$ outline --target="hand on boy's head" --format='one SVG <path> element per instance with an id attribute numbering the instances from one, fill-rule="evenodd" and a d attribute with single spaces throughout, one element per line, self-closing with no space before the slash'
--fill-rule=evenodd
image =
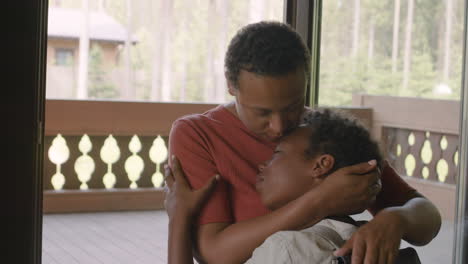
<path id="1" fill-rule="evenodd" d="M 326 215 L 337 215 L 354 214 L 366 210 L 374 200 L 381 188 L 380 179 L 380 175 L 376 169 L 376 160 L 358 164 L 339 169 L 331 174 L 324 180 L 319 189 L 324 200 L 325 211 Z"/>

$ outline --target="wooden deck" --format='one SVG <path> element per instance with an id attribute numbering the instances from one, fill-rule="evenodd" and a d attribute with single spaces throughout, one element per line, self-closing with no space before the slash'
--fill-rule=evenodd
<path id="1" fill-rule="evenodd" d="M 74 264 L 78 263 L 89 264 L 113 263 L 134 264 L 159 264 L 166 263 L 167 251 L 167 217 L 164 211 L 138 211 L 132 212 L 81 213 L 77 214 L 45 214 L 43 220 L 43 264 Z M 451 263 L 453 239 L 453 222 L 444 220 L 441 231 L 436 239 L 425 247 L 417 248 L 423 264 L 430 264 Z M 370 215 L 363 214 L 354 218 L 361 219 L 368 219 Z M 403 247 L 408 246 L 404 242 Z"/>
<path id="2" fill-rule="evenodd" d="M 121 263 L 125 264 L 130 263 L 153 264 L 166 263 L 167 253 L 167 217 L 164 211 L 142 211 L 138 212 L 117 212 L 95 213 L 65 214 L 54 214 L 44 215 L 43 222 L 43 264 L 82 264 Z"/>

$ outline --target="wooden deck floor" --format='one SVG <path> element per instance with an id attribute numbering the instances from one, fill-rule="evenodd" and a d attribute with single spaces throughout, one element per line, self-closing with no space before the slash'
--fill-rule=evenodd
<path id="1" fill-rule="evenodd" d="M 164 211 L 147 211 L 143 212 L 118 212 L 44 215 L 43 222 L 43 264 L 68 264 L 83 263 L 87 264 L 116 263 L 132 263 L 153 264 L 166 263 L 167 251 L 167 217 Z"/>
<path id="2" fill-rule="evenodd" d="M 164 211 L 146 211 L 142 212 L 121 212 L 44 215 L 43 220 L 43 264 L 99 264 L 103 263 L 142 264 L 159 264 L 166 263 L 167 251 L 167 217 Z M 425 247 L 416 248 L 424 264 L 430 264 L 451 263 L 453 236 L 453 223 L 444 220 L 441 231 L 436 239 Z M 358 219 L 367 219 L 369 215 L 361 215 Z M 405 243 L 401 245 L 406 247 Z"/>

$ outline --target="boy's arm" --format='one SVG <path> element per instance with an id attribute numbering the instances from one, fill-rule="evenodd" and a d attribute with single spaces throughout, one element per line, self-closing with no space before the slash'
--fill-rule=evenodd
<path id="1" fill-rule="evenodd" d="M 370 188 L 376 181 L 375 162 L 370 164 L 364 163 L 338 170 L 327 178 L 318 189 L 312 190 L 281 208 L 263 216 L 232 224 L 224 223 L 212 223 L 199 226 L 196 231 L 196 248 L 205 262 L 210 263 L 241 263 L 247 260 L 255 249 L 262 244 L 265 239 L 274 233 L 281 230 L 292 230 L 299 229 L 312 222 L 317 222 L 329 215 L 344 214 L 349 214 L 364 210 L 375 195 L 377 190 Z M 177 165 L 172 172 L 177 178 L 184 177 L 183 171 Z"/>
<path id="2" fill-rule="evenodd" d="M 425 198 L 412 188 L 385 162 L 382 178 L 382 191 L 377 198 L 377 202 L 369 209 L 375 216 L 370 222 L 358 229 L 353 236 L 336 254 L 341 256 L 350 253 L 352 249 L 353 263 L 391 263 L 395 258 L 402 238 L 410 243 L 416 245 L 424 245 L 430 242 L 437 234 L 440 228 L 441 222 L 441 218 L 437 209 L 429 200 Z"/>
<path id="3" fill-rule="evenodd" d="M 417 197 L 410 200 L 402 206 L 392 207 L 386 208 L 382 210 L 368 223 L 358 229 L 342 248 L 339 249 L 335 254 L 339 256 L 344 256 L 352 252 L 352 263 L 394 263 L 400 244 L 402 238 L 415 245 L 423 245 L 428 243 L 435 237 L 439 230 L 440 226 L 440 216 L 438 211 L 430 201 L 424 198 Z"/>

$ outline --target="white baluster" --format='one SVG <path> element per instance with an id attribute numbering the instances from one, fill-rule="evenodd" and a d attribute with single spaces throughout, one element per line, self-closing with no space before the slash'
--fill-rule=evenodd
<path id="1" fill-rule="evenodd" d="M 440 182 L 444 183 L 448 175 L 448 171 L 449 169 L 448 164 L 446 160 L 442 158 L 438 161 L 436 166 L 436 170 L 438 177 L 439 182 Z"/>
<path id="2" fill-rule="evenodd" d="M 415 142 L 415 136 L 413 132 L 411 132 L 408 137 L 408 144 L 411 146 L 413 146 Z"/>
<path id="3" fill-rule="evenodd" d="M 397 144 L 396 149 L 396 156 L 399 157 L 402 153 L 402 149 L 400 144 Z"/>
<path id="4" fill-rule="evenodd" d="M 432 151 L 432 147 L 430 141 L 427 139 L 426 139 L 423 144 L 423 146 L 421 149 L 421 160 L 422 160 L 424 164 L 428 164 L 431 162 L 433 154 Z"/>
<path id="5" fill-rule="evenodd" d="M 107 173 L 103 176 L 103 182 L 107 190 L 113 188 L 116 182 L 116 177 L 114 173 L 112 171 L 112 164 L 118 161 L 120 157 L 120 150 L 116 140 L 115 139 L 112 135 L 109 135 L 107 139 L 105 140 L 102 149 L 101 147 L 100 155 L 101 159 L 108 165 L 108 169 Z"/>
<path id="6" fill-rule="evenodd" d="M 163 182 L 164 178 L 163 174 L 160 171 L 160 165 L 166 160 L 168 155 L 168 151 L 164 141 L 159 135 L 153 142 L 152 147 L 151 147 L 149 152 L 150 158 L 152 162 L 156 163 L 156 171 L 152 176 L 152 181 L 153 185 L 157 188 L 161 187 Z"/>
<path id="7" fill-rule="evenodd" d="M 424 166 L 421 173 L 423 178 L 424 179 L 428 179 L 430 173 L 428 167 L 426 166 Z"/>
<path id="8" fill-rule="evenodd" d="M 56 173 L 52 176 L 51 180 L 54 190 L 61 190 L 65 182 L 65 176 L 61 172 L 61 164 L 65 163 L 68 160 L 70 152 L 65 140 L 60 133 L 54 139 L 51 146 L 48 151 L 48 156 L 52 163 L 56 164 Z"/>
<path id="9" fill-rule="evenodd" d="M 81 182 L 80 189 L 83 190 L 87 190 L 88 188 L 87 182 L 91 179 L 91 176 L 95 169 L 95 164 L 93 159 L 88 154 L 92 149 L 92 144 L 88 135 L 84 134 L 79 143 L 79 149 L 82 154 L 76 161 L 74 168 L 78 176 L 79 181 Z"/>
<path id="10" fill-rule="evenodd" d="M 143 159 L 139 156 L 137 154 L 141 149 L 141 143 L 139 139 L 135 134 L 130 141 L 129 145 L 129 149 L 132 153 L 132 155 L 126 160 L 125 165 L 125 170 L 131 183 L 130 186 L 131 189 L 134 189 L 138 187 L 136 181 L 138 181 L 139 180 L 144 168 L 144 164 Z"/>
<path id="11" fill-rule="evenodd" d="M 416 160 L 414 156 L 412 154 L 408 154 L 405 159 L 404 162 L 406 170 L 406 175 L 409 176 L 413 176 L 413 173 L 415 169 L 416 164 Z"/>
<path id="12" fill-rule="evenodd" d="M 440 141 L 440 146 L 442 150 L 446 150 L 448 146 L 448 142 L 446 136 L 443 136 Z"/>

